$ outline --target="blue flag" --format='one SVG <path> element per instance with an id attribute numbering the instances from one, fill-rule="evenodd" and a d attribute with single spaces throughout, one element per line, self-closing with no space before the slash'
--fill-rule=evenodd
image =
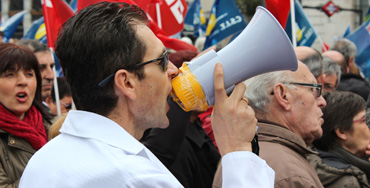
<path id="1" fill-rule="evenodd" d="M 211 10 L 211 14 L 209 20 L 206 32 L 206 41 L 204 47 L 204 49 L 214 45 L 231 35 L 239 32 L 243 30 L 247 25 L 243 17 L 234 1 L 235 0 L 216 0 Z"/>
<path id="2" fill-rule="evenodd" d="M 77 9 L 77 0 L 71 0 L 71 3 L 70 1 L 69 5 L 75 13 Z"/>
<path id="3" fill-rule="evenodd" d="M 350 30 L 350 24 L 345 31 L 342 37 L 343 38 L 348 37 L 346 36 L 350 35 L 351 31 Z"/>
<path id="4" fill-rule="evenodd" d="M 4 32 L 3 41 L 4 42 L 9 42 L 9 39 L 11 39 L 19 24 L 21 23 L 26 12 L 25 10 L 20 12 L 19 12 L 11 17 L 4 23 L 1 24 L 3 24 L 0 29 L 0 30 Z"/>
<path id="5" fill-rule="evenodd" d="M 355 43 L 355 44 L 357 48 L 357 54 L 355 62 L 362 71 L 366 78 L 370 76 L 370 25 L 370 20 L 369 20 L 365 22 L 357 29 L 351 35 L 347 36 L 347 40 L 348 39 Z"/>
<path id="6" fill-rule="evenodd" d="M 194 1 L 189 8 L 184 20 L 184 28 L 185 30 L 193 33 L 193 35 L 197 37 L 206 35 L 205 34 L 206 28 L 206 19 L 205 19 L 203 11 L 201 7 L 200 0 L 194 0 Z"/>
<path id="7" fill-rule="evenodd" d="M 35 39 L 37 38 L 36 35 L 38 31 L 40 32 L 42 28 L 42 26 L 44 23 L 44 17 L 42 17 L 38 19 L 33 22 L 30 28 L 24 36 L 23 39 Z M 46 35 L 46 32 L 45 33 Z"/>
<path id="8" fill-rule="evenodd" d="M 295 27 L 297 42 L 297 46 L 306 46 L 311 47 L 317 37 L 317 35 L 314 29 L 307 18 L 304 12 L 302 7 L 299 2 L 295 1 L 295 22 L 296 22 L 294 27 Z M 291 40 L 292 42 L 292 32 L 291 34 L 292 28 L 291 23 L 289 20 L 291 20 L 291 14 L 289 14 L 288 20 L 285 30 L 288 36 Z"/>

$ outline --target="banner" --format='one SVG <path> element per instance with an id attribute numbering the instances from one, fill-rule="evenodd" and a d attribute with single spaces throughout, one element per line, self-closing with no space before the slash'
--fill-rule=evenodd
<path id="1" fill-rule="evenodd" d="M 355 61 L 358 66 L 361 70 L 367 79 L 370 75 L 370 25 L 370 20 L 369 20 L 364 23 L 351 34 L 351 35 L 347 36 L 347 40 L 348 39 L 355 43 L 355 44 L 357 48 L 357 55 Z"/>
<path id="2" fill-rule="evenodd" d="M 24 11 L 19 12 L 11 17 L 5 22 L 0 26 L 0 31 L 4 31 L 3 42 L 9 42 L 9 41 L 13 36 L 18 26 L 22 21 L 24 16 L 26 13 L 25 9 Z"/>
<path id="3" fill-rule="evenodd" d="M 152 19 L 149 14 L 149 27 L 157 37 L 161 40 L 165 47 L 176 50 L 176 51 L 181 50 L 189 50 L 197 52 L 197 48 L 194 46 L 178 39 L 172 38 L 171 38 L 160 28 L 158 26 Z M 148 4 L 142 1 L 138 0 L 137 1 L 141 3 L 138 3 L 137 5 L 136 1 L 131 0 L 108 0 L 108 2 L 123 2 L 139 6 L 144 10 L 144 12 Z M 78 10 L 79 10 L 84 8 L 89 5 L 99 2 L 104 1 L 102 0 L 78 0 L 78 6 L 77 4 Z M 171 1 L 173 0 L 169 0 L 167 1 Z M 141 7 L 142 5 L 144 8 Z"/>
<path id="4" fill-rule="evenodd" d="M 184 23 L 184 31 L 182 32 L 187 32 L 192 33 L 193 36 L 197 37 L 204 36 L 206 31 L 206 19 L 205 19 L 203 11 L 201 7 L 200 0 L 194 0 L 187 12 Z"/>
<path id="5" fill-rule="evenodd" d="M 299 2 L 295 1 L 295 5 L 294 3 L 295 9 L 295 26 L 296 30 L 297 46 L 306 46 L 311 47 L 317 37 L 317 35 L 314 29 L 307 18 L 304 12 L 302 7 Z M 290 22 L 287 22 L 285 30 L 289 38 L 292 39 L 292 31 L 291 27 L 292 27 Z M 290 13 L 289 16 L 288 20 L 290 20 Z"/>
<path id="6" fill-rule="evenodd" d="M 216 0 L 211 10 L 211 14 L 209 20 L 206 31 L 206 41 L 204 47 L 206 49 L 216 44 L 229 36 L 239 32 L 243 30 L 247 25 L 234 0 Z"/>
<path id="7" fill-rule="evenodd" d="M 153 20 L 168 36 L 174 35 L 182 31 L 184 27 L 184 21 L 188 8 L 187 9 L 187 4 L 185 0 L 162 0 L 161 2 L 157 3 L 151 3 L 149 4 L 149 8 L 147 12 Z"/>

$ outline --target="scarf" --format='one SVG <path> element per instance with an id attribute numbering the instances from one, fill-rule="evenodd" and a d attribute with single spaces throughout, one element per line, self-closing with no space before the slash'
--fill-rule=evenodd
<path id="1" fill-rule="evenodd" d="M 11 112 L 4 107 L 4 106 L 0 104 L 0 129 L 1 129 L 17 137 L 22 138 L 29 142 L 35 150 L 37 150 L 47 143 L 47 136 L 45 128 L 42 119 L 41 113 L 37 110 L 35 106 L 31 106 L 31 107 L 26 113 L 23 121 L 19 119 Z"/>

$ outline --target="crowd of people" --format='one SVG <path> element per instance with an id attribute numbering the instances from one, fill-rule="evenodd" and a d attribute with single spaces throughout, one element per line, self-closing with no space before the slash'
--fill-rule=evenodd
<path id="1" fill-rule="evenodd" d="M 355 65 L 356 46 L 348 39 L 338 39 L 330 50 L 322 53 L 310 47 L 299 46 L 295 48 L 298 67 L 296 71 L 278 71 L 261 74 L 237 84 L 231 94 L 225 94 L 223 68 L 221 64 L 215 65 L 214 72 L 215 104 L 206 111 L 185 112 L 171 99 L 171 79 L 178 75 L 178 69 L 184 63 L 200 56 L 208 50 L 216 50 L 215 46 L 198 53 L 190 51 L 168 52 L 162 43 L 147 26 L 148 20 L 145 13 L 139 7 L 123 3 L 102 2 L 84 8 L 65 23 L 60 31 L 55 50 L 63 70 L 64 78 L 55 78 L 52 54 L 45 43 L 34 40 L 20 40 L 15 43 L 0 43 L 0 148 L 0 187 L 197 187 L 201 188 L 218 187 L 370 187 L 370 109 L 370 86 Z M 60 108 L 61 116 L 56 108 Z"/>

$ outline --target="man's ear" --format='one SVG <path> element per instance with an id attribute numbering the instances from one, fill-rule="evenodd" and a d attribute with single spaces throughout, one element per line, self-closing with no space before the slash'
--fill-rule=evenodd
<path id="1" fill-rule="evenodd" d="M 136 90 L 137 82 L 139 81 L 137 77 L 134 73 L 131 73 L 124 69 L 120 69 L 120 70 L 116 72 L 114 79 L 114 88 L 116 89 L 116 93 L 118 96 L 123 95 L 124 95 L 130 99 L 132 100 L 136 99 Z"/>
<path id="2" fill-rule="evenodd" d="M 291 110 L 291 95 L 287 88 L 282 84 L 279 83 L 274 86 L 274 92 L 273 90 L 274 96 L 277 102 L 283 109 L 287 111 Z"/>
<path id="3" fill-rule="evenodd" d="M 335 132 L 338 137 L 342 140 L 344 141 L 347 140 L 347 132 L 342 130 L 336 129 L 335 128 Z"/>

